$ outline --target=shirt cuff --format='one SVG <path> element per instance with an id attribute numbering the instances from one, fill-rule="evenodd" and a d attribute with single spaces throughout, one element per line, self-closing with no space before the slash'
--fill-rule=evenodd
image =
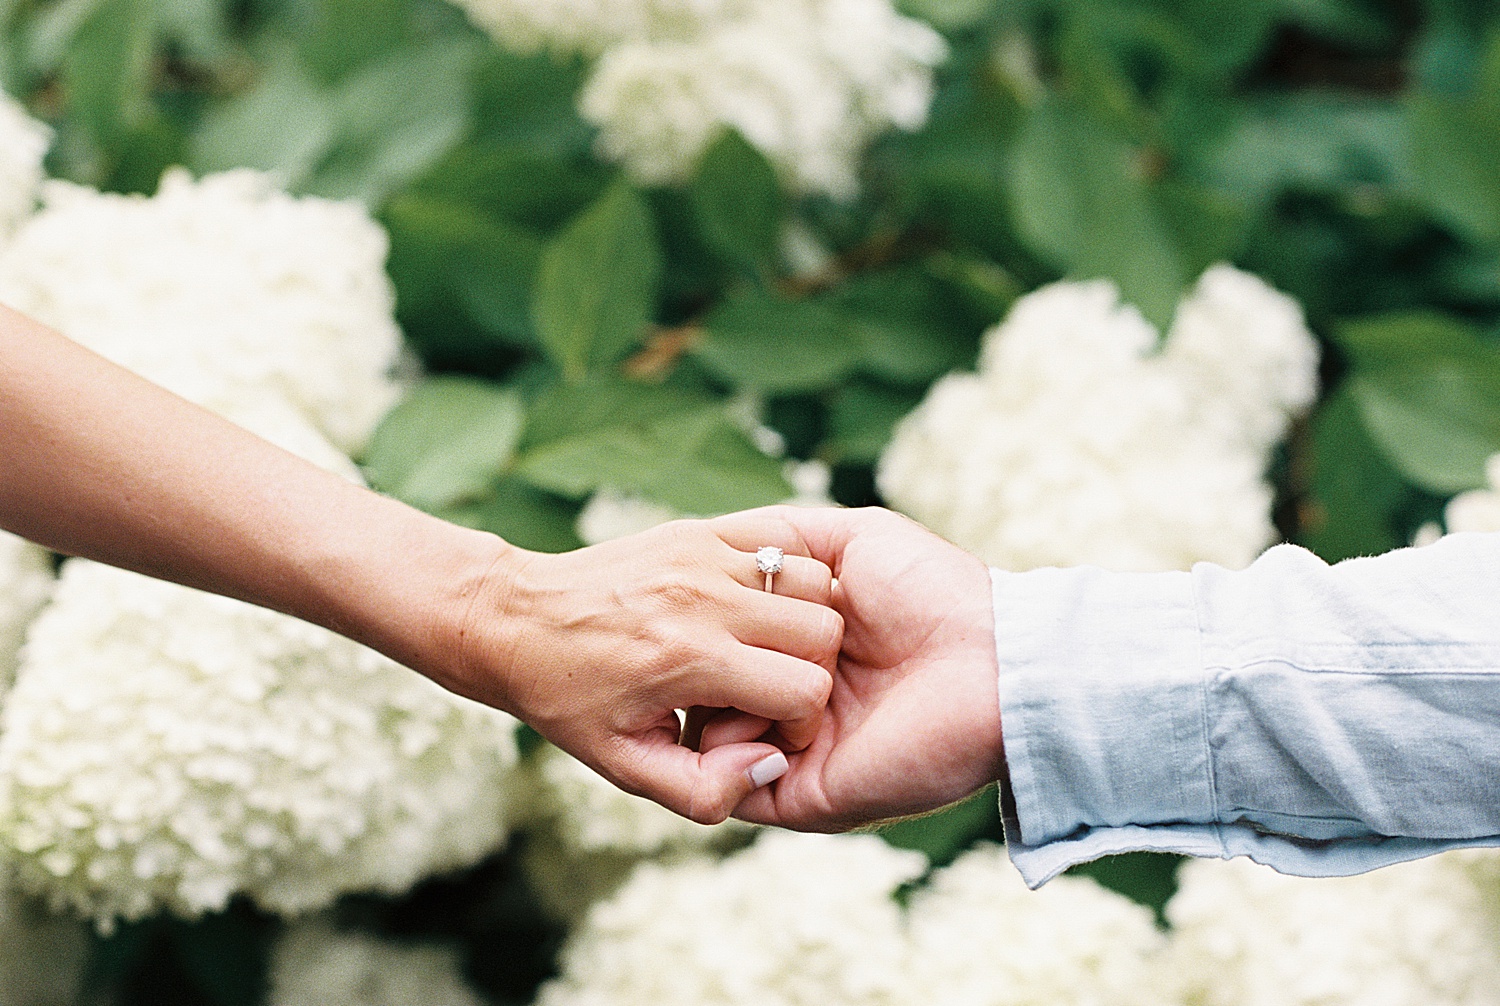
<path id="1" fill-rule="evenodd" d="M 1174 850 L 1218 857 L 1226 852 L 1219 834 L 1207 730 L 1204 674 L 1190 573 L 1127 574 L 1081 567 L 1014 573 L 992 570 L 1002 732 L 1009 780 L 1008 834 L 1013 856 L 1029 884 L 1038 884 L 1076 862 L 1130 849 L 1161 847 L 1148 833 L 1156 825 L 1192 826 L 1174 830 Z"/>

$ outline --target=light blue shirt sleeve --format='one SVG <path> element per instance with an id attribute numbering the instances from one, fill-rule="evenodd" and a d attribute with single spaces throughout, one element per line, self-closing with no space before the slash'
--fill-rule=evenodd
<path id="1" fill-rule="evenodd" d="M 1500 845 L 1500 534 L 1454 534 L 1430 546 L 1329 565 L 1295 545 L 1276 546 L 1242 572 L 1201 563 L 1190 572 L 1127 574 L 1087 567 L 992 573 L 1001 713 L 1008 777 L 1005 821 L 1011 858 L 1032 887 L 1076 864 L 1119 852 L 1146 850 L 1225 858 L 1244 855 L 1286 873 L 1308 876 L 1348 875 L 1454 848 Z"/>

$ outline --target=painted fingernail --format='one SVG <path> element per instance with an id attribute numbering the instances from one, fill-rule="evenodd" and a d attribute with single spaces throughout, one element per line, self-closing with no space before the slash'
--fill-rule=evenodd
<path id="1" fill-rule="evenodd" d="M 789 765 L 786 756 L 779 751 L 760 760 L 749 768 L 747 774 L 756 788 L 762 787 L 778 779 L 788 771 Z"/>

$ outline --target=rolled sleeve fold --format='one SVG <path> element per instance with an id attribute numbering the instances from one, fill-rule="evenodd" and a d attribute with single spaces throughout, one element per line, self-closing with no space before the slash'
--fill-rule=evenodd
<path id="1" fill-rule="evenodd" d="M 1092 568 L 1038 570 L 1022 574 L 992 571 L 999 664 L 999 697 L 1013 814 L 1006 814 L 1010 852 L 1029 883 L 1041 883 L 1074 862 L 1107 854 L 1149 822 L 1214 822 L 1215 806 L 1204 711 L 1202 662 L 1189 573 L 1115 574 Z"/>
<path id="2" fill-rule="evenodd" d="M 1242 854 L 1286 872 L 1315 876 L 1351 874 L 1451 848 L 1500 844 L 1500 616 L 1500 535 L 1457 535 L 1429 548 L 1328 566 L 1304 550 L 1280 545 L 1242 572 L 1202 564 L 1191 573 L 1125 574 L 1086 567 L 992 574 L 999 676 L 998 691 L 1008 777 L 1004 820 L 1012 859 L 1033 887 L 1079 862 L 1125 851 L 1145 850 L 1225 857 Z"/>

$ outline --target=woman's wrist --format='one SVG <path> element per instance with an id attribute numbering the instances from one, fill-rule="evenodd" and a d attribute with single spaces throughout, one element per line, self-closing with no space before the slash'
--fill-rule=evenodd
<path id="1" fill-rule="evenodd" d="M 472 658 L 474 619 L 482 607 L 487 618 L 503 618 L 495 603 L 514 567 L 526 553 L 492 534 L 452 524 L 371 492 L 360 519 L 330 535 L 316 574 L 319 616 L 311 619 L 373 648 L 459 694 L 506 709 L 504 682 L 478 679 L 483 674 L 493 675 L 493 665 L 478 669 Z"/>

